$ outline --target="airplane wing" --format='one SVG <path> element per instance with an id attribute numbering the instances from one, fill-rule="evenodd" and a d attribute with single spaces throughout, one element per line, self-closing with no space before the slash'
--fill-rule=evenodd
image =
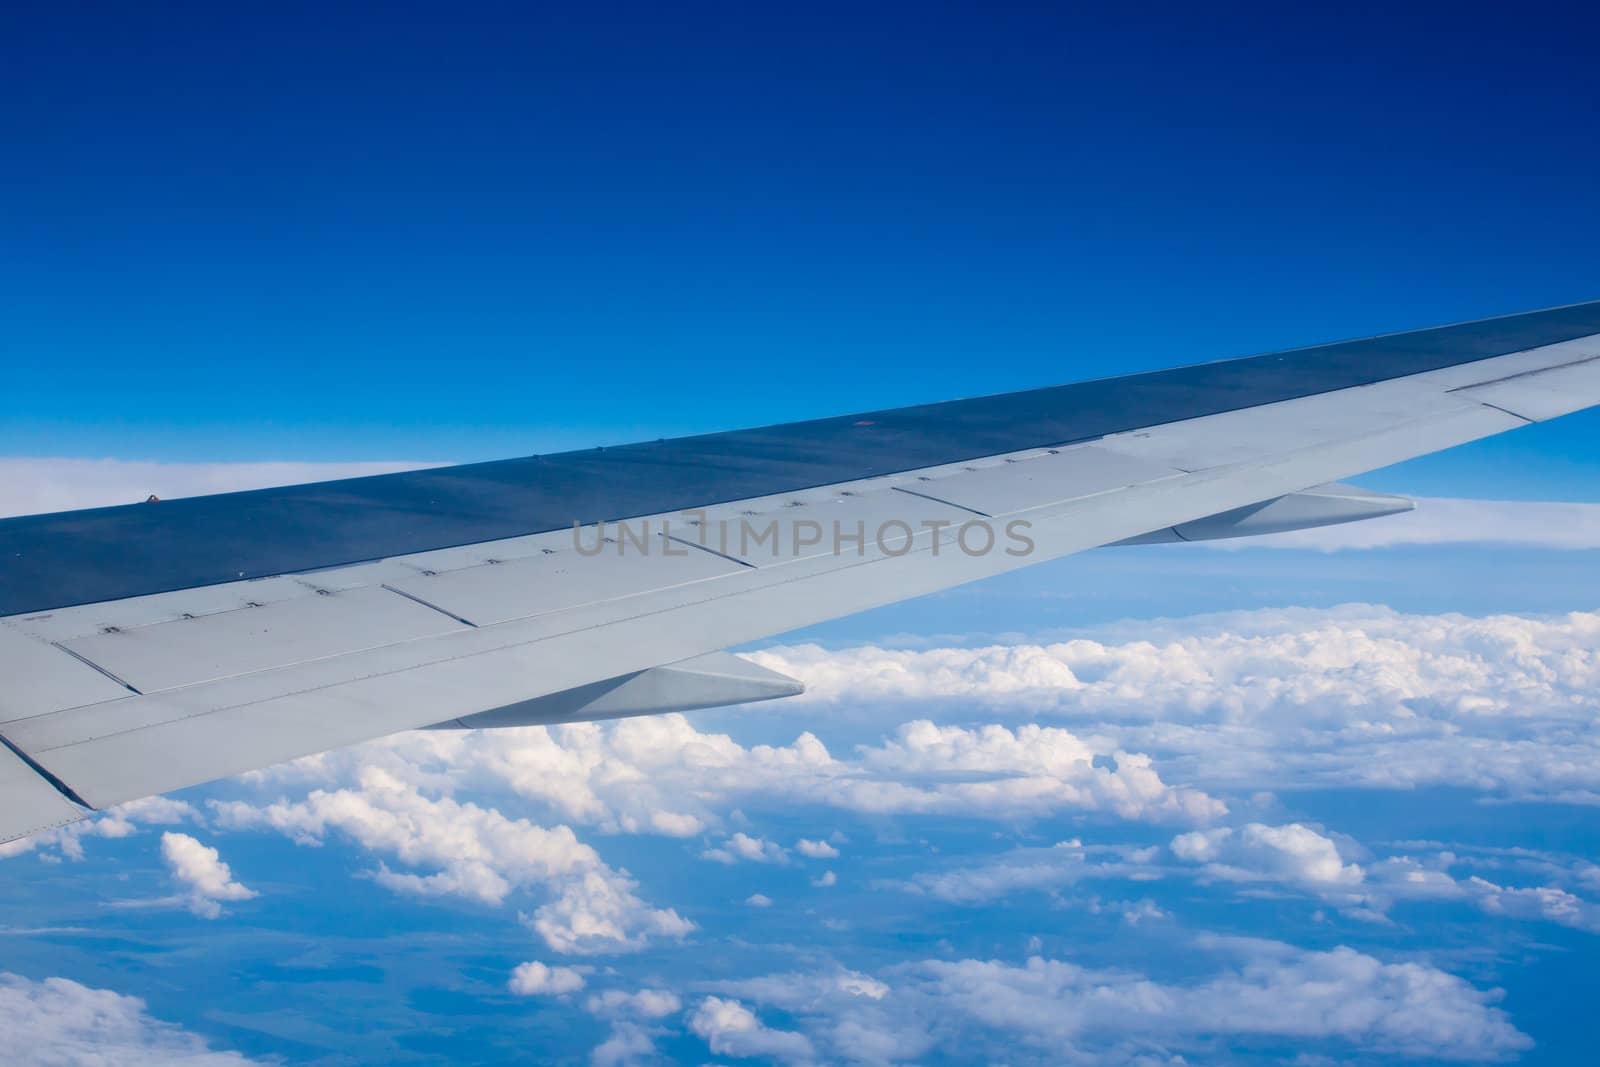
<path id="1" fill-rule="evenodd" d="M 66 823 L 104 807 L 404 730 L 569 721 L 734 703 L 795 693 L 801 685 L 721 652 L 724 648 L 1101 545 L 1246 535 L 1389 514 L 1410 504 L 1330 482 L 1600 403 L 1600 301 L 1438 328 L 1023 392 L 619 447 L 221 495 L 0 520 L 0 841 Z"/>

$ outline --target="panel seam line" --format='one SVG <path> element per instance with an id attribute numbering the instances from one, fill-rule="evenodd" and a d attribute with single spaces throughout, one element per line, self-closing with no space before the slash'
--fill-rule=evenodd
<path id="1" fill-rule="evenodd" d="M 99 810 L 86 801 L 61 779 L 38 762 L 3 734 L 0 734 L 0 743 L 65 798 L 74 803 L 91 811 Z"/>
<path id="2" fill-rule="evenodd" d="M 959 504 L 949 500 L 902 486 L 891 486 L 892 490 L 949 506 L 985 518 L 994 518 L 995 516 L 972 507 Z"/>
<path id="3" fill-rule="evenodd" d="M 440 606 L 413 594 L 386 584 L 381 584 L 381 588 L 448 617 L 470 628 L 479 628 L 477 624 Z"/>
<path id="4" fill-rule="evenodd" d="M 51 642 L 52 645 L 109 679 L 120 685 L 136 695 L 144 695 L 142 691 L 116 674 L 66 645 L 60 642 Z"/>

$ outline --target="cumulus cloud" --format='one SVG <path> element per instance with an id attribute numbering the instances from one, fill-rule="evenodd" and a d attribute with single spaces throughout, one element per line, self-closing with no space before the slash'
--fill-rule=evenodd
<path id="1" fill-rule="evenodd" d="M 689 1018 L 689 1029 L 705 1041 L 715 1055 L 743 1058 L 752 1058 L 789 1063 L 803 1063 L 812 1061 L 815 1055 L 811 1042 L 802 1034 L 766 1026 L 747 1008 L 736 1000 L 713 997 L 705 997 Z"/>
<path id="2" fill-rule="evenodd" d="M 833 845 L 825 841 L 818 840 L 800 839 L 796 844 L 795 848 L 800 854 L 809 858 L 818 858 L 822 859 L 837 858 L 841 852 Z"/>
<path id="3" fill-rule="evenodd" d="M 0 1062 L 39 1067 L 78 1067 L 113 1063 L 119 1067 L 244 1067 L 255 1062 L 233 1052 L 212 1050 L 203 1038 L 150 1016 L 142 999 L 90 987 L 59 976 L 35 981 L 10 973 L 0 973 Z"/>
<path id="4" fill-rule="evenodd" d="M 903 723 L 877 745 L 858 745 L 850 755 L 835 755 L 816 735 L 805 731 L 789 745 L 742 745 L 726 734 L 701 731 L 684 715 L 671 714 L 613 722 L 470 732 L 419 731 L 304 760 L 248 777 L 261 785 L 350 780 L 373 766 L 398 779 L 441 789 L 507 789 L 548 808 L 553 816 L 607 832 L 680 834 L 678 826 L 662 827 L 661 815 L 687 816 L 708 827 L 724 824 L 728 813 L 742 807 L 809 805 L 871 815 L 945 815 L 1004 820 L 1072 812 L 1097 812 L 1153 823 L 1204 824 L 1227 812 L 1225 804 L 1199 790 L 1166 782 L 1150 757 L 1052 726 L 943 726 L 921 719 Z M 734 834 L 708 850 L 713 861 L 778 860 L 781 846 Z"/>
<path id="5" fill-rule="evenodd" d="M 585 871 L 576 882 L 565 885 L 557 897 L 524 920 L 554 951 L 585 955 L 639 950 L 653 939 L 682 939 L 695 929 L 694 924 L 671 909 L 650 908 L 637 897 L 633 880 L 602 866 Z"/>
<path id="6" fill-rule="evenodd" d="M 683 1003 L 676 994 L 666 990 L 647 988 L 634 992 L 612 989 L 589 997 L 585 1007 L 589 1013 L 611 1023 L 610 1035 L 591 1052 L 591 1063 L 597 1067 L 615 1067 L 625 1064 L 657 1062 L 655 1038 L 666 1031 L 660 1021 L 682 1011 Z"/>
<path id="7" fill-rule="evenodd" d="M 701 852 L 703 858 L 730 865 L 743 861 L 762 863 L 785 863 L 788 858 L 788 851 L 770 840 L 753 837 L 742 832 L 737 832 L 725 839 L 720 846 Z"/>
<path id="8" fill-rule="evenodd" d="M 513 971 L 507 986 L 514 993 L 527 996 L 558 995 L 574 992 L 585 987 L 586 981 L 582 969 L 562 966 L 551 967 L 540 961 L 529 961 L 518 965 Z"/>
<path id="9" fill-rule="evenodd" d="M 191 911 L 204 918 L 215 919 L 222 914 L 221 903 L 251 899 L 258 893 L 235 881 L 227 863 L 221 860 L 217 849 L 205 845 L 189 835 L 168 831 L 161 836 L 161 852 L 173 878 L 181 886 Z"/>
<path id="10" fill-rule="evenodd" d="M 911 649 L 870 646 L 832 650 L 813 645 L 778 647 L 751 656 L 763 665 L 807 680 L 808 692 L 790 700 L 889 707 L 906 703 L 970 714 L 974 704 L 996 714 L 1057 717 L 1087 726 L 1076 734 L 1099 753 L 1112 749 L 1149 754 L 1168 776 L 1216 790 L 1238 789 L 1462 787 L 1514 798 L 1600 804 L 1600 735 L 1588 728 L 1600 708 L 1600 613 L 1576 612 L 1552 617 L 1408 615 L 1368 604 L 1328 610 L 1272 610 L 1104 628 L 1118 639 L 1077 638 L 1050 643 Z"/>
<path id="11" fill-rule="evenodd" d="M 213 802 L 218 824 L 231 829 L 272 828 L 303 844 L 316 845 L 338 831 L 369 849 L 394 858 L 406 869 L 396 871 L 381 863 L 374 876 L 379 883 L 397 892 L 422 896 L 456 896 L 496 906 L 517 890 L 542 890 L 550 899 L 524 920 L 555 951 L 579 955 L 640 949 L 653 937 L 682 938 L 694 925 L 668 909 L 652 909 L 637 896 L 635 882 L 624 872 L 612 869 L 567 826 L 547 828 L 468 802 L 427 795 L 383 768 L 367 765 L 359 770 L 355 787 L 312 791 L 303 801 L 282 801 L 260 806 L 243 801 Z"/>
<path id="12" fill-rule="evenodd" d="M 0 457 L 0 517 L 136 503 L 152 495 L 167 499 L 353 477 L 429 467 L 436 463 L 397 461 L 334 463 L 276 462 L 224 463 L 173 463 L 109 459 Z"/>
<path id="13" fill-rule="evenodd" d="M 1174 839 L 1170 847 L 1179 859 L 1202 864 L 1211 877 L 1236 881 L 1274 880 L 1324 889 L 1347 888 L 1361 883 L 1365 874 L 1359 865 L 1344 862 L 1334 841 L 1299 823 L 1277 826 L 1250 823 L 1238 828 L 1223 827 L 1186 833 Z"/>

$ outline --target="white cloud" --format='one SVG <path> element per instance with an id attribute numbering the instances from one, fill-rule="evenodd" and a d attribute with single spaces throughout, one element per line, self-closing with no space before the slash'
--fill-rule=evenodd
<path id="1" fill-rule="evenodd" d="M 739 806 L 810 805 L 875 815 L 956 815 L 969 818 L 1008 820 L 1071 811 L 1092 811 L 1159 823 L 1204 824 L 1227 811 L 1224 804 L 1198 790 L 1166 783 L 1149 758 L 1054 727 L 986 725 L 969 729 L 918 720 L 901 724 L 881 744 L 858 746 L 852 756 L 835 756 L 813 733 L 803 733 L 787 746 L 742 745 L 726 734 L 699 731 L 687 717 L 673 714 L 618 721 L 473 732 L 418 731 L 335 752 L 246 777 L 259 785 L 351 780 L 373 766 L 396 779 L 438 789 L 512 790 L 561 818 L 609 832 L 682 834 L 677 826 L 662 827 L 663 812 L 715 827 Z M 784 849 L 743 832 L 707 849 L 707 859 L 778 861 Z"/>
<path id="2" fill-rule="evenodd" d="M 1196 790 L 1167 785 L 1156 772 L 1149 756 L 1093 744 L 1063 729 L 1029 724 L 1012 729 L 993 723 L 970 729 L 919 720 L 903 724 L 880 748 L 863 748 L 861 763 L 880 779 L 872 783 L 845 783 L 845 792 L 854 794 L 858 811 L 894 812 L 1042 814 L 1059 810 L 1109 811 L 1129 820 L 1205 822 L 1225 814 L 1225 804 Z M 966 778 L 923 790 L 905 783 L 941 775 L 962 775 Z"/>
<path id="3" fill-rule="evenodd" d="M 806 701 L 850 701 L 851 721 L 876 740 L 835 752 L 808 731 L 787 745 L 747 745 L 674 715 L 610 723 L 472 733 L 416 732 L 251 776 L 255 786 L 348 782 L 290 803 L 217 805 L 223 825 L 273 826 L 307 844 L 340 832 L 379 854 L 378 881 L 402 893 L 455 895 L 494 904 L 523 891 L 547 898 L 527 907 L 526 923 L 552 951 L 582 955 L 639 948 L 693 929 L 676 911 L 647 906 L 628 873 L 611 869 L 565 825 L 550 829 L 459 799 L 471 793 L 513 794 L 572 823 L 606 832 L 676 835 L 697 827 L 716 835 L 702 851 L 722 863 L 782 862 L 789 854 L 759 822 L 773 814 L 804 813 L 813 826 L 831 810 L 872 817 L 946 815 L 1002 822 L 1079 813 L 1186 825 L 1166 850 L 1065 842 L 903 875 L 900 886 L 954 903 L 980 903 L 1031 890 L 1060 894 L 1084 879 L 1197 878 L 1250 895 L 1270 885 L 1369 919 L 1421 901 L 1460 901 L 1493 915 L 1595 930 L 1597 874 L 1452 870 L 1459 862 L 1424 852 L 1371 855 L 1344 837 L 1305 824 L 1239 820 L 1220 827 L 1223 791 L 1309 787 L 1382 788 L 1461 783 L 1498 797 L 1600 798 L 1600 738 L 1591 727 L 1600 703 L 1600 613 L 1546 618 L 1419 616 L 1354 604 L 1340 609 L 1253 612 L 1103 628 L 1104 639 L 976 648 L 778 648 L 755 657 L 813 683 Z M 1072 727 L 971 721 L 984 714 L 1070 718 Z M 1155 915 L 1082 897 L 1060 902 L 1141 920 Z M 801 838 L 792 854 L 826 860 L 829 841 Z"/>
<path id="4" fill-rule="evenodd" d="M 720 847 L 706 850 L 701 853 L 702 858 L 730 865 L 742 861 L 782 864 L 788 860 L 787 851 L 772 841 L 753 837 L 742 832 L 736 832 L 725 840 Z"/>
<path id="5" fill-rule="evenodd" d="M 679 938 L 694 926 L 669 909 L 652 909 L 637 897 L 635 883 L 626 873 L 610 868 L 565 825 L 549 829 L 450 797 L 430 797 L 382 767 L 364 766 L 357 773 L 357 787 L 314 791 L 300 802 L 281 801 L 260 807 L 242 801 L 212 802 L 220 825 L 233 829 L 266 827 L 279 830 L 302 844 L 319 844 L 331 832 L 341 832 L 367 848 L 393 857 L 409 869 L 396 871 L 382 863 L 374 877 L 393 891 L 423 896 L 457 896 L 495 906 L 519 890 L 542 890 L 552 898 L 525 920 L 554 951 L 578 955 L 640 949 L 653 937 Z"/>
<path id="6" fill-rule="evenodd" d="M 1298 1039 L 1333 1038 L 1379 1052 L 1469 1060 L 1501 1057 L 1531 1045 L 1492 1004 L 1496 995 L 1482 993 L 1455 976 L 1418 963 L 1387 964 L 1343 946 L 1328 952 L 1306 952 L 1279 945 L 1255 946 L 1241 967 L 1194 985 L 1155 984 L 1140 976 L 1093 970 L 1034 957 L 1022 968 L 992 961 L 928 962 L 914 972 L 924 993 L 978 1021 L 1038 1043 L 1075 1042 L 1085 1037 L 1142 1034 L 1185 1047 L 1206 1034 L 1259 1035 Z"/>
<path id="7" fill-rule="evenodd" d="M 653 938 L 682 939 L 695 929 L 694 924 L 670 909 L 653 909 L 644 904 L 635 894 L 636 884 L 630 879 L 601 866 L 584 872 L 576 882 L 565 885 L 555 899 L 524 920 L 556 952 L 585 955 L 633 951 L 644 948 Z"/>
<path id="8" fill-rule="evenodd" d="M 822 859 L 837 858 L 841 852 L 834 846 L 825 841 L 801 839 L 796 844 L 796 850 L 805 857 Z"/>
<path id="9" fill-rule="evenodd" d="M 707 996 L 689 1018 L 689 1028 L 705 1041 L 714 1054 L 744 1058 L 754 1058 L 791 1063 L 811 1062 L 815 1054 L 810 1041 L 802 1034 L 767 1027 L 748 1009 L 736 1000 Z"/>
<path id="10" fill-rule="evenodd" d="M 1086 846 L 1075 839 L 1047 848 L 1023 848 L 941 870 L 920 872 L 904 882 L 886 884 L 953 903 L 979 905 L 1023 891 L 1057 892 L 1087 880 L 1147 880 L 1195 876 L 1210 882 L 1261 883 L 1298 891 L 1359 918 L 1380 919 L 1405 902 L 1456 901 L 1473 905 L 1490 914 L 1526 921 L 1544 921 L 1600 933 L 1600 905 L 1585 896 L 1600 887 L 1589 862 L 1519 849 L 1496 862 L 1556 884 L 1509 886 L 1476 875 L 1457 877 L 1451 869 L 1462 864 L 1461 857 L 1446 849 L 1393 855 L 1361 864 L 1345 853 L 1362 849 L 1346 838 L 1343 852 L 1338 841 L 1302 824 L 1249 824 L 1192 831 L 1173 838 L 1168 851 L 1176 863 L 1164 862 L 1159 848 L 1122 845 Z M 1090 911 L 1116 910 L 1131 922 L 1160 916 L 1160 912 L 1103 903 L 1091 897 Z M 1427 842 L 1399 842 L 1399 846 L 1432 846 Z"/>
<path id="11" fill-rule="evenodd" d="M 1235 881 L 1273 880 L 1320 889 L 1343 889 L 1362 883 L 1364 873 L 1359 865 L 1344 862 L 1334 841 L 1299 823 L 1278 826 L 1250 823 L 1237 829 L 1224 827 L 1186 833 L 1175 838 L 1169 847 L 1182 860 L 1204 864 L 1207 874 L 1216 878 Z"/>
<path id="12" fill-rule="evenodd" d="M 1056 889 L 1076 882 L 1085 877 L 1106 876 L 1114 873 L 1114 868 L 1089 864 L 1087 852 L 1079 841 L 1073 840 L 1042 849 L 1036 848 L 1018 849 L 995 858 L 943 871 L 920 873 L 901 887 L 953 903 L 980 903 L 1001 898 L 1015 892 Z"/>
<path id="13" fill-rule="evenodd" d="M 881 1001 L 891 993 L 891 986 L 864 973 L 843 969 L 832 969 L 818 972 L 781 974 L 727 981 L 703 983 L 703 988 L 709 991 L 731 993 L 791 1012 L 808 1010 L 815 1006 L 839 1000 L 853 1001 L 861 997 L 868 1001 Z"/>
<path id="14" fill-rule="evenodd" d="M 589 997 L 586 1004 L 588 1012 L 612 1023 L 608 1038 L 593 1050 L 590 1058 L 595 1067 L 615 1067 L 625 1064 L 657 1062 L 655 1038 L 666 1031 L 659 1023 L 667 1017 L 682 1011 L 683 1005 L 677 994 L 665 990 L 647 988 L 634 992 L 612 989 Z"/>
<path id="15" fill-rule="evenodd" d="M 758 893 L 754 893 L 745 900 L 746 904 L 752 907 L 765 908 L 772 906 L 773 900 L 764 894 Z"/>
<path id="16" fill-rule="evenodd" d="M 235 880 L 227 863 L 221 860 L 217 849 L 205 845 L 189 835 L 168 831 L 161 836 L 161 852 L 173 878 L 184 888 L 189 908 L 200 917 L 215 919 L 222 914 L 221 903 L 251 899 L 258 894 Z"/>
<path id="17" fill-rule="evenodd" d="M 595 1067 L 622 1067 L 626 1065 L 656 1062 L 656 1049 L 651 1029 L 635 1023 L 620 1022 L 614 1024 L 608 1038 L 591 1052 L 590 1061 Z"/>
<path id="18" fill-rule="evenodd" d="M 1148 899 L 1142 899 L 1135 901 L 1103 901 L 1095 897 L 1089 904 L 1089 910 L 1094 914 L 1110 913 L 1120 915 L 1124 922 L 1131 926 L 1136 926 L 1143 922 L 1160 920 L 1171 918 L 1170 914 Z"/>
<path id="19" fill-rule="evenodd" d="M 837 875 L 831 870 L 825 872 L 820 876 L 811 880 L 811 886 L 819 888 L 828 888 L 837 885 Z"/>
<path id="20" fill-rule="evenodd" d="M 0 1063 L 39 1067 L 89 1067 L 94 1064 L 121 1067 L 245 1067 L 254 1062 L 234 1052 L 212 1050 L 201 1037 L 150 1016 L 142 999 L 90 987 L 57 976 L 36 982 L 14 974 L 0 974 Z"/>
<path id="21" fill-rule="evenodd" d="M 429 467 L 438 464 L 400 461 L 329 463 L 279 462 L 225 463 L 172 463 L 107 459 L 49 458 L 0 458 L 0 517 L 136 503 L 152 495 L 167 499 L 353 477 Z"/>
<path id="22" fill-rule="evenodd" d="M 83 840 L 94 837 L 117 838 L 129 836 L 137 832 L 136 826 L 130 821 L 112 814 L 75 823 L 22 838 L 0 843 L 0 859 L 10 858 L 37 851 L 46 861 L 59 862 L 62 858 L 81 861 L 84 857 Z"/>
<path id="23" fill-rule="evenodd" d="M 586 981 L 582 969 L 562 966 L 551 967 L 540 961 L 529 961 L 516 966 L 507 985 L 513 993 L 529 996 L 558 995 L 574 992 L 585 987 Z"/>
<path id="24" fill-rule="evenodd" d="M 203 816 L 192 804 L 164 796 L 154 796 L 123 803 L 106 810 L 107 815 L 127 821 L 160 825 L 170 825 L 188 821 L 203 824 Z"/>
<path id="25" fill-rule="evenodd" d="M 1558 885 L 1507 886 L 1474 874 L 1461 879 L 1450 873 L 1460 860 L 1453 852 L 1441 851 L 1430 854 L 1393 856 L 1370 865 L 1371 897 L 1381 908 L 1398 901 L 1464 901 L 1489 914 L 1527 921 L 1543 921 L 1600 934 L 1600 905 Z M 1546 869 L 1543 873 L 1567 881 L 1572 888 L 1592 892 L 1597 887 L 1584 878 L 1583 866 L 1563 871 Z"/>

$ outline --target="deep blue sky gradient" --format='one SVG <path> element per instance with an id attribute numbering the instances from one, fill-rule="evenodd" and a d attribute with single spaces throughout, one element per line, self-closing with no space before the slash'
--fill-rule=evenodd
<path id="1" fill-rule="evenodd" d="M 1600 82 L 1595 15 L 1581 6 L 1179 5 L 1076 11 L 1066 5 L 252 4 L 0 4 L 0 455 L 182 460 L 482 459 L 995 392 L 1600 298 Z M 504 982 L 516 962 L 550 955 L 504 908 L 395 895 L 368 876 L 382 857 L 337 837 L 315 850 L 276 836 L 188 826 L 260 894 L 215 922 L 151 904 L 174 892 L 151 827 L 132 839 L 91 839 L 81 863 L 14 857 L 0 869 L 0 971 L 63 976 L 128 993 L 220 1046 L 302 1062 L 584 1062 L 605 1029 L 572 1002 L 511 997 Z M 695 857 L 702 843 L 582 829 L 582 839 L 702 927 L 696 941 L 598 961 L 620 969 L 592 986 L 691 988 L 705 977 L 789 969 L 789 945 L 862 969 L 934 952 L 1017 959 L 1037 932 L 1047 954 L 1183 980 L 1196 965 L 1184 931 L 1276 937 L 1314 949 L 1350 942 L 1385 959 L 1430 958 L 1482 988 L 1503 987 L 1513 1020 L 1539 1042 L 1525 1063 L 1573 1063 L 1590 1053 L 1595 934 L 1488 917 L 1463 905 L 1399 905 L 1391 925 L 1356 921 L 1294 894 L 1266 897 L 1180 879 L 1091 890 L 1153 899 L 1177 918 L 1143 929 L 1036 892 L 974 910 L 884 892 L 874 881 L 1071 836 L 1122 842 L 1139 828 L 1068 814 L 1011 827 L 950 818 L 860 819 L 776 798 L 750 825 L 787 842 L 837 826 L 849 833 L 836 889 L 807 891 L 814 868 L 723 868 Z M 1469 545 L 1341 554 L 1138 550 L 1092 553 L 806 632 L 820 642 L 967 643 L 1099 634 L 1119 619 L 1368 600 L 1409 612 L 1554 612 L 1595 606 L 1598 554 Z M 1399 837 L 1598 853 L 1592 807 L 1494 802 L 1493 791 L 1291 792 L 1273 820 L 1306 819 L 1373 845 Z M 1589 412 L 1376 473 L 1364 483 L 1398 492 L 1600 500 L 1600 413 Z M 836 753 L 880 738 L 870 704 L 705 712 L 695 722 L 755 745 L 816 728 Z M 660 1045 L 668 1058 L 697 1063 L 705 1047 L 677 1030 Z M 1241 1044 L 1217 1054 L 1280 1063 L 1298 1051 Z M 518 798 L 475 796 L 545 822 L 551 813 Z M 228 782 L 185 793 L 196 806 L 244 788 Z M 759 912 L 739 903 L 757 889 L 777 899 Z"/>
<path id="2" fill-rule="evenodd" d="M 1599 78 L 1582 9 L 1431 10 L 1166 7 L 1076 13 L 1063 7 L 776 5 L 61 5 L 11 5 L 0 17 L 0 362 L 0 454 L 180 459 L 475 459 L 987 393 L 1600 297 Z"/>

